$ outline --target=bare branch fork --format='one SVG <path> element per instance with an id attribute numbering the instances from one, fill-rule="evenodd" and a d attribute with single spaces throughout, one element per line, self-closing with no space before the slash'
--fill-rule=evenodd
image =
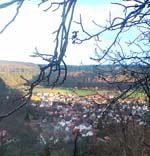
<path id="1" fill-rule="evenodd" d="M 124 98 L 129 96 L 129 91 L 135 92 L 138 89 L 142 89 L 145 93 L 149 99 L 148 105 L 150 108 L 150 77 L 149 70 L 150 64 L 149 49 L 150 39 L 149 34 L 150 30 L 149 27 L 150 21 L 149 23 L 150 9 L 150 0 L 134 0 L 136 1 L 128 0 L 123 1 L 131 1 L 134 3 L 125 2 L 127 3 L 112 3 L 121 7 L 125 16 L 121 17 L 116 17 L 112 19 L 111 14 L 108 21 L 108 25 L 102 26 L 93 21 L 94 25 L 99 28 L 98 32 L 94 34 L 88 32 L 84 27 L 81 15 L 78 22 L 74 21 L 81 27 L 81 31 L 85 34 L 86 37 L 80 38 L 79 33 L 75 41 L 76 44 L 80 44 L 87 41 L 93 39 L 91 38 L 96 38 L 96 44 L 97 48 L 95 50 L 96 54 L 96 58 L 91 58 L 99 63 L 103 63 L 103 61 L 110 62 L 114 65 L 118 65 L 123 69 L 120 69 L 120 73 L 116 73 L 116 77 L 120 75 L 122 71 L 125 73 L 121 75 L 127 77 L 123 80 L 117 81 L 107 80 L 107 76 L 103 73 L 98 72 L 99 77 L 107 83 L 111 85 L 114 84 L 118 87 L 121 92 L 117 97 L 108 101 L 107 100 L 108 104 L 102 115 L 110 108 L 112 104 L 116 103 L 120 98 Z M 120 39 L 121 34 L 122 34 L 134 27 L 137 31 L 137 33 L 133 32 L 135 38 L 131 42 L 124 42 L 128 47 L 134 45 L 135 49 L 129 51 L 128 55 L 126 51 L 123 50 L 122 43 Z M 99 43 L 101 42 L 100 38 L 102 34 L 109 31 L 110 33 L 115 32 L 115 34 L 113 39 L 110 44 L 104 49 L 101 48 Z M 119 86 L 126 82 L 132 82 L 130 86 L 128 83 L 128 89 L 123 89 Z M 131 67 L 137 67 L 137 70 L 134 68 L 131 69 Z"/>
<path id="2" fill-rule="evenodd" d="M 118 95 L 118 96 L 111 99 L 109 100 L 108 98 L 107 104 L 104 110 L 101 112 L 99 120 L 100 120 L 106 117 L 107 115 L 107 114 L 111 108 L 112 105 L 117 103 L 119 99 L 126 98 L 128 97 L 136 91 L 134 90 L 137 90 L 140 86 L 145 87 L 147 87 L 145 90 L 148 92 L 147 94 L 149 94 L 149 89 L 147 86 L 143 85 L 144 82 L 147 81 L 148 78 L 150 81 L 150 77 L 149 75 L 146 77 L 141 78 L 137 77 L 137 80 L 132 84 L 128 86 L 128 88 L 121 92 L 122 93 Z M 130 91 L 132 90 L 133 91 L 129 94 L 126 94 Z M 150 107 L 150 105 L 147 106 Z"/>
<path id="3" fill-rule="evenodd" d="M 129 29 L 134 26 L 138 26 L 141 25 L 147 21 L 145 20 L 148 15 L 150 15 L 150 7 L 149 9 L 150 4 L 149 0 L 141 1 L 136 0 L 134 5 L 126 5 L 119 3 L 113 3 L 111 4 L 117 5 L 123 7 L 124 13 L 124 18 L 122 17 L 117 17 L 113 19 L 111 19 L 111 15 L 107 26 L 102 26 L 98 24 L 94 21 L 93 22 L 96 26 L 100 28 L 100 29 L 101 30 L 94 34 L 90 34 L 87 30 L 86 31 L 83 25 L 81 16 L 80 14 L 80 18 L 79 22 L 75 21 L 75 23 L 80 25 L 81 27 L 81 31 L 88 37 L 82 38 L 80 38 L 78 34 L 78 36 L 76 39 L 76 44 L 80 44 L 85 41 L 90 40 L 93 38 L 100 38 L 101 34 L 102 34 L 107 31 L 115 31 L 116 33 L 115 37 L 114 35 L 114 39 L 112 42 L 108 47 L 106 50 L 100 51 L 102 52 L 102 56 L 98 59 L 90 58 L 96 60 L 99 62 L 105 58 L 112 48 L 114 45 L 115 47 L 116 42 L 118 42 L 119 37 L 123 31 L 126 31 L 126 29 Z M 133 11 L 130 11 L 130 10 L 132 7 Z"/>
<path id="4" fill-rule="evenodd" d="M 148 0 L 134 0 L 136 1 L 128 0 L 123 0 L 129 2 L 115 3 L 112 4 L 117 5 L 122 8 L 123 16 L 118 16 L 112 19 L 111 15 L 111 13 L 109 18 L 108 23 L 106 26 L 102 26 L 94 21 L 93 22 L 95 26 L 99 28 L 98 32 L 94 34 L 88 32 L 88 30 L 85 30 L 81 16 L 80 14 L 80 17 L 79 22 L 74 22 L 80 25 L 81 29 L 81 30 L 85 35 L 87 37 L 80 38 L 78 33 L 78 36 L 75 43 L 80 44 L 84 42 L 93 38 L 96 38 L 96 44 L 97 48 L 95 50 L 96 54 L 96 58 L 91 58 L 99 63 L 103 63 L 104 61 L 109 62 L 110 62 L 114 65 L 120 65 L 120 66 L 124 72 L 123 76 L 126 76 L 126 80 L 118 82 L 114 82 L 108 81 L 104 74 L 99 73 L 99 74 L 104 81 L 110 84 L 117 83 L 119 88 L 119 84 L 122 84 L 126 82 L 130 82 L 132 81 L 135 85 L 132 86 L 131 89 L 143 88 L 144 92 L 149 96 L 150 92 L 146 92 L 150 89 L 149 83 L 150 79 L 149 70 L 150 65 L 149 56 L 149 38 L 150 40 L 149 34 L 150 30 L 149 27 L 150 5 L 150 1 Z M 125 33 L 126 32 L 132 28 L 136 28 L 137 32 L 133 32 L 135 38 L 131 41 L 125 43 L 124 40 L 128 40 L 128 38 L 123 40 L 123 41 L 126 45 L 127 47 L 132 46 L 134 46 L 134 49 L 129 51 L 129 52 L 123 50 L 122 43 L 120 39 L 121 34 Z M 111 36 L 111 32 L 115 32 L 114 38 L 113 39 L 110 44 L 111 45 L 106 46 L 106 48 L 102 49 L 99 44 L 101 41 L 100 39 L 101 35 L 109 31 Z M 131 66 L 136 66 L 137 70 L 133 69 L 133 67 L 131 71 Z M 117 73 L 116 76 L 118 75 L 119 77 L 119 73 Z M 122 35 L 124 38 L 127 37 Z"/>
<path id="5" fill-rule="evenodd" d="M 62 11 L 61 22 L 58 28 L 54 33 L 55 35 L 56 33 L 55 44 L 54 53 L 53 55 L 45 54 L 41 54 L 35 47 L 35 51 L 36 51 L 33 56 L 42 58 L 45 61 L 47 61 L 47 65 L 40 66 L 40 71 L 38 77 L 32 82 L 31 82 L 22 76 L 20 77 L 23 78 L 29 87 L 29 88 L 25 90 L 26 94 L 20 98 L 12 102 L 18 101 L 21 103 L 16 107 L 10 111 L 3 114 L 0 114 L 0 120 L 1 120 L 11 115 L 22 108 L 24 106 L 28 103 L 33 93 L 33 89 L 37 86 L 42 82 L 46 82 L 48 86 L 54 87 L 63 83 L 64 83 L 65 80 L 67 76 L 67 68 L 66 64 L 63 59 L 63 58 L 65 55 L 67 49 L 69 36 L 70 29 L 73 17 L 75 7 L 76 3 L 76 0 L 67 0 L 69 1 L 64 0 L 63 2 L 59 3 L 52 3 L 50 7 L 49 6 L 49 10 L 52 6 L 53 5 L 58 5 L 58 7 L 61 7 L 62 5 Z M 52 81 L 51 78 L 53 74 L 56 74 L 57 75 L 55 79 L 55 80 Z M 20 9 L 20 8 L 23 3 L 23 1 L 19 1 L 21 3 L 18 9 Z M 14 3 L 18 1 L 13 1 Z M 17 12 L 16 17 L 18 14 Z M 12 23 L 12 20 L 11 22 L 8 23 Z M 16 18 L 15 16 L 14 20 Z"/>
<path id="6" fill-rule="evenodd" d="M 12 19 L 4 26 L 0 32 L 1 33 L 3 33 L 6 28 L 12 23 L 14 22 L 17 16 L 18 15 L 21 8 L 23 4 L 24 0 L 12 0 L 14 1 L 3 3 L 4 4 L 0 4 L 0 9 L 8 7 L 14 4 L 15 2 L 17 5 L 16 12 Z"/>

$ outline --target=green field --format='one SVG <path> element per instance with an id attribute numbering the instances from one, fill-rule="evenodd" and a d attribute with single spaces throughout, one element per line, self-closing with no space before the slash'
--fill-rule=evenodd
<path id="1" fill-rule="evenodd" d="M 75 90 L 66 88 L 53 88 L 55 89 L 47 88 L 35 88 L 33 91 L 33 93 L 34 95 L 38 93 L 52 93 L 59 94 L 57 93 L 64 94 L 71 94 L 75 95 L 75 94 L 79 96 L 86 96 L 96 94 L 96 91 L 93 89 L 79 89 Z"/>
<path id="2" fill-rule="evenodd" d="M 127 95 L 130 95 L 131 98 L 145 98 L 146 97 L 146 93 L 145 95 L 144 91 L 140 90 L 135 90 L 137 91 L 129 91 Z"/>

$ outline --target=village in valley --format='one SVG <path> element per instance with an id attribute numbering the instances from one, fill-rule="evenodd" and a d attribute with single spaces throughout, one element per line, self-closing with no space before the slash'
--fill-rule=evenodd
<path id="1" fill-rule="evenodd" d="M 75 141 L 78 147 L 77 151 L 83 156 L 93 148 L 98 148 L 94 151 L 92 156 L 96 156 L 94 152 L 98 152 L 97 155 L 100 156 L 99 153 L 111 152 L 111 149 L 108 152 L 108 148 L 113 148 L 118 149 L 118 145 L 124 147 L 126 140 L 128 139 L 128 143 L 131 147 L 136 148 L 135 144 L 140 144 L 139 146 L 143 147 L 143 137 L 145 137 L 146 143 L 149 144 L 149 137 L 150 113 L 148 105 L 149 101 L 147 94 L 139 89 L 137 90 L 131 90 L 122 98 L 116 98 L 121 95 L 121 90 L 117 90 L 117 86 L 109 86 L 98 78 L 97 76 L 87 71 L 87 75 L 83 72 L 77 70 L 76 72 L 72 70 L 68 75 L 70 76 L 64 85 L 65 86 L 51 88 L 42 84 L 34 88 L 32 96 L 26 105 L 12 116 L 1 122 L 0 135 L 0 147 L 5 147 L 5 151 L 6 155 L 9 155 L 15 147 L 18 150 L 17 153 L 22 152 L 26 155 L 31 152 L 31 156 L 44 156 L 39 153 L 46 149 L 45 148 L 55 156 L 62 155 L 67 156 L 73 154 Z M 2 80 L 1 84 L 3 85 L 1 99 L 5 105 L 2 106 L 1 112 L 7 113 L 12 107 L 17 108 L 23 102 L 22 100 L 24 96 L 21 94 L 30 95 L 25 93 L 27 92 L 29 86 L 24 85 L 16 89 L 15 87 L 9 88 Z M 15 80 L 15 73 L 10 70 L 8 82 L 16 82 L 11 80 Z M 122 84 L 123 90 L 126 90 L 129 83 Z M 14 101 L 17 96 L 20 101 Z M 98 149 L 103 146 L 104 151 Z M 8 68 L 1 68 L 4 70 L 10 69 L 6 66 Z M 27 76 L 32 76 L 25 72 Z M 30 71 L 34 69 L 29 67 Z M 29 148 L 28 146 L 33 146 L 33 148 Z M 146 148 L 146 152 L 150 152 Z M 33 150 L 36 154 L 32 154 Z M 19 72 L 16 68 L 16 72 Z M 26 96 L 25 99 L 29 99 Z M 117 99 L 114 103 L 114 99 Z M 23 148 L 17 148 L 21 146 Z"/>
<path id="2" fill-rule="evenodd" d="M 144 125 L 149 121 L 145 115 L 148 114 L 149 110 L 144 100 L 140 99 L 131 98 L 119 101 L 118 105 L 109 105 L 109 101 L 115 97 L 109 93 L 92 95 L 81 97 L 77 95 L 58 93 L 57 94 L 51 93 L 37 93 L 36 96 L 40 100 L 36 101 L 32 101 L 31 106 L 38 112 L 43 112 L 37 120 L 30 120 L 33 125 L 41 128 L 40 139 L 43 144 L 46 144 L 46 141 L 50 139 L 56 142 L 61 138 L 68 142 L 72 135 L 73 131 L 77 129 L 80 133 L 80 137 L 86 137 L 95 136 L 100 141 L 104 142 L 110 140 L 109 136 L 102 135 L 100 134 L 101 128 L 107 127 L 111 123 L 118 124 L 121 122 L 126 122 L 133 119 L 140 125 Z M 108 114 L 104 116 L 104 113 Z"/>

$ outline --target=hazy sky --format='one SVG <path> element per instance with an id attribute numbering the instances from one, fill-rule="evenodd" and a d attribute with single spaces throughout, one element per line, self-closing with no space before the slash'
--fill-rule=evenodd
<path id="1" fill-rule="evenodd" d="M 59 17 L 52 14 L 51 15 L 51 11 L 43 12 L 43 9 L 47 8 L 48 4 L 45 4 L 38 8 L 37 4 L 33 4 L 31 1 L 27 1 L 27 2 L 20 11 L 20 12 L 14 23 L 11 24 L 4 32 L 0 34 L 0 60 L 9 60 L 29 62 L 37 63 L 42 62 L 40 59 L 31 58 L 30 55 L 35 51 L 35 47 L 42 53 L 48 53 L 52 54 L 52 47 L 54 46 L 53 39 L 51 32 L 56 30 L 59 19 Z M 83 19 L 83 23 L 85 24 L 87 30 L 92 32 L 96 32 L 97 28 L 91 22 L 93 18 L 97 23 L 103 24 L 108 17 L 109 13 L 108 14 L 109 10 L 116 12 L 115 8 L 111 7 L 110 0 L 78 0 L 78 3 L 76 7 L 75 20 L 79 20 L 79 14 L 81 14 Z M 81 45 L 74 45 L 70 44 L 67 50 L 65 59 L 67 64 L 80 64 L 81 62 L 84 64 L 91 64 L 96 63 L 89 59 L 89 58 L 94 55 L 94 42 L 88 42 Z M 0 31 L 4 26 L 13 16 L 15 12 L 15 5 L 6 9 L 0 9 Z M 73 30 L 79 30 L 78 26 L 73 23 Z M 106 43 L 107 45 L 107 40 Z"/>

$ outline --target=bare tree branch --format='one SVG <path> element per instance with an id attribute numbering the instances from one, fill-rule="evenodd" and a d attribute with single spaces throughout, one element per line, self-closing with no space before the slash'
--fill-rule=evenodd
<path id="1" fill-rule="evenodd" d="M 89 32 L 85 30 L 83 25 L 82 23 L 81 14 L 80 17 L 80 21 L 75 23 L 80 25 L 83 32 L 87 37 L 82 39 L 78 37 L 76 40 L 77 45 L 79 42 L 80 44 L 85 41 L 90 40 L 93 38 L 98 37 L 108 31 L 112 32 L 113 31 L 117 32 L 115 36 L 114 34 L 114 38 L 111 44 L 109 45 L 108 45 L 107 49 L 103 50 L 103 56 L 96 61 L 100 61 L 104 59 L 105 57 L 109 52 L 115 45 L 123 31 L 127 31 L 126 28 L 130 29 L 131 27 L 143 25 L 144 22 L 145 24 L 145 18 L 149 16 L 150 14 L 149 4 L 149 0 L 145 0 L 144 2 L 142 1 L 135 1 L 135 4 L 133 5 L 127 5 L 119 3 L 112 3 L 112 4 L 120 6 L 123 8 L 124 16 L 125 17 L 119 17 L 119 16 L 112 19 L 111 20 L 111 15 L 110 17 L 107 26 L 103 26 L 99 25 L 94 21 L 93 22 L 96 26 L 100 28 L 100 29 L 101 30 L 94 34 L 89 34 Z"/>
<path id="2" fill-rule="evenodd" d="M 150 30 L 149 28 L 150 22 L 149 18 L 150 14 L 150 0 L 136 0 L 129 3 L 131 0 L 127 0 L 130 1 L 125 3 L 124 2 L 120 3 L 113 3 L 113 5 L 117 5 L 118 7 L 122 7 L 123 16 L 119 16 L 112 18 L 110 13 L 108 23 L 106 26 L 102 26 L 93 21 L 94 25 L 100 30 L 94 34 L 88 32 L 84 27 L 82 20 L 80 16 L 80 21 L 75 23 L 80 25 L 82 31 L 87 37 L 80 38 L 79 33 L 76 39 L 75 43 L 80 44 L 84 42 L 93 38 L 96 38 L 96 46 L 95 51 L 96 55 L 95 58 L 90 58 L 101 64 L 106 63 L 110 63 L 114 68 L 113 70 L 111 67 L 109 73 L 113 75 L 109 76 L 99 69 L 98 74 L 101 79 L 112 86 L 116 86 L 121 92 L 119 96 L 114 98 L 116 99 L 121 98 L 125 95 L 124 92 L 132 91 L 133 92 L 137 90 L 142 90 L 146 95 L 149 100 L 148 104 L 150 107 L 150 76 L 149 72 L 150 66 L 150 57 L 149 53 L 150 37 Z M 110 44 L 105 46 L 105 48 L 101 48 L 104 46 L 101 46 L 103 43 L 100 37 L 106 33 L 104 32 L 110 32 L 110 35 L 114 34 Z M 115 70 L 115 66 L 119 66 L 119 70 Z M 123 79 L 118 80 L 121 75 Z M 126 85 L 126 89 L 122 88 Z M 116 101 L 118 100 L 113 100 Z"/>
<path id="3" fill-rule="evenodd" d="M 47 65 L 40 66 L 40 71 L 38 77 L 32 82 L 31 82 L 22 76 L 21 77 L 27 84 L 29 88 L 25 90 L 26 94 L 22 97 L 19 99 L 15 99 L 21 103 L 16 107 L 10 111 L 3 114 L 0 114 L 0 118 L 1 120 L 11 115 L 22 108 L 24 106 L 28 103 L 33 93 L 34 88 L 42 82 L 47 83 L 48 86 L 54 87 L 63 84 L 66 79 L 67 75 L 67 68 L 66 64 L 63 59 L 65 55 L 67 49 L 69 36 L 70 29 L 73 17 L 75 7 L 76 3 L 76 0 L 67 0 L 69 1 L 64 0 L 63 2 L 59 3 L 53 3 L 50 5 L 57 5 L 62 8 L 61 22 L 57 30 L 53 34 L 57 35 L 56 36 L 55 41 L 55 46 L 54 50 L 53 55 L 45 54 L 40 53 L 37 49 L 36 47 L 35 49 L 35 53 L 31 56 L 35 57 L 39 57 L 48 63 L 47 64 Z M 23 3 L 23 1 L 19 1 L 19 5 L 18 5 L 16 14 L 12 20 L 7 24 L 1 32 L 3 32 L 15 19 L 18 14 L 21 7 Z M 54 73 L 56 76 L 55 80 L 50 79 Z"/>
<path id="4" fill-rule="evenodd" d="M 15 3 L 21 1 L 19 0 L 12 0 L 12 1 L 0 4 L 0 9 L 8 7 Z"/>
<path id="5" fill-rule="evenodd" d="M 16 2 L 18 2 L 17 5 L 18 5 L 16 9 L 16 12 L 12 19 L 4 26 L 0 32 L 0 33 L 4 32 L 4 31 L 10 24 L 14 22 L 17 16 L 18 15 L 21 8 L 23 4 L 24 0 L 17 0 L 7 3 L 5 3 L 5 7 L 9 6 Z M 1 7 L 0 6 L 0 8 L 1 8 Z"/>

